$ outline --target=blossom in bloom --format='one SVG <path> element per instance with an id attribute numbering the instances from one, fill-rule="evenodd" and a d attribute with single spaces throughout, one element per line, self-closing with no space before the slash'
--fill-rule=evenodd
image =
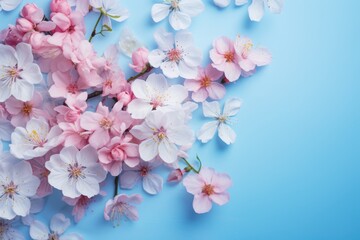
<path id="1" fill-rule="evenodd" d="M 25 240 L 24 236 L 18 231 L 15 225 L 14 221 L 11 220 L 11 221 L 3 219 L 0 219 L 0 239 L 5 240 Z"/>
<path id="2" fill-rule="evenodd" d="M 126 28 L 121 32 L 120 37 L 120 39 L 118 43 L 118 47 L 120 51 L 124 54 L 129 57 L 132 57 L 132 55 L 135 51 L 141 47 L 142 47 L 142 45 L 139 41 L 134 35 L 132 31 Z"/>
<path id="3" fill-rule="evenodd" d="M 49 184 L 57 189 L 62 190 L 63 195 L 71 198 L 75 198 L 83 195 L 90 198 L 100 193 L 100 188 L 99 183 L 103 181 L 106 176 L 106 172 L 98 162 L 98 158 L 97 151 L 89 145 L 80 150 L 72 146 L 63 148 L 59 154 L 52 155 L 49 161 L 45 163 L 46 168 L 50 171 L 48 178 Z"/>
<path id="4" fill-rule="evenodd" d="M 257 21 L 257 22 L 261 20 L 264 14 L 264 8 L 266 7 L 271 11 L 269 12 L 277 14 L 281 13 L 283 7 L 284 1 L 285 0 L 252 0 L 252 2 L 248 9 L 249 16 L 252 21 Z"/>
<path id="5" fill-rule="evenodd" d="M 148 67 L 149 62 L 148 59 L 149 51 L 148 49 L 144 47 L 141 47 L 132 53 L 132 64 L 129 64 L 130 67 L 136 72 L 140 73 L 146 71 Z"/>
<path id="6" fill-rule="evenodd" d="M 189 91 L 193 91 L 192 95 L 192 99 L 196 102 L 203 102 L 209 97 L 213 99 L 221 99 L 224 97 L 226 90 L 224 86 L 221 83 L 215 82 L 219 80 L 223 73 L 214 68 L 209 64 L 205 69 L 201 68 L 198 69 L 198 76 L 193 79 L 185 79 L 184 85 Z"/>
<path id="7" fill-rule="evenodd" d="M 26 124 L 26 128 L 21 127 L 17 127 L 11 136 L 10 152 L 17 158 L 27 160 L 45 155 L 48 151 L 59 145 L 61 143 L 61 139 L 59 136 L 62 131 L 58 126 L 55 126 L 50 129 L 47 121 L 43 118 L 37 119 L 33 118 Z"/>
<path id="8" fill-rule="evenodd" d="M 158 194 L 162 190 L 163 186 L 163 180 L 161 176 L 157 174 L 152 173 L 153 170 L 161 164 L 161 161 L 155 161 L 149 162 L 142 162 L 138 165 L 132 168 L 124 166 L 124 172 L 120 176 L 120 187 L 126 189 L 132 189 L 139 180 L 141 180 L 143 188 L 146 192 L 153 195 Z"/>
<path id="9" fill-rule="evenodd" d="M 122 110 L 122 104 L 118 102 L 114 106 L 111 112 L 109 112 L 109 109 L 100 102 L 98 106 L 96 112 L 85 112 L 81 117 L 80 121 L 80 125 L 83 129 L 94 132 L 90 135 L 89 141 L 90 145 L 97 149 L 98 149 L 106 145 L 110 141 L 111 137 L 120 135 L 127 129 L 128 129 L 132 122 L 133 121 L 129 113 Z"/>
<path id="10" fill-rule="evenodd" d="M 213 168 L 202 168 L 199 174 L 192 174 L 187 176 L 183 181 L 183 183 L 187 191 L 188 192 L 194 195 L 193 206 L 195 212 L 200 214 L 201 213 L 205 213 L 211 210 L 213 202 L 221 206 L 225 204 L 229 201 L 230 197 L 227 190 L 232 184 L 231 179 L 227 174 L 220 173 L 216 173 Z"/>
<path id="11" fill-rule="evenodd" d="M 12 95 L 17 99 L 23 101 L 29 101 L 33 96 L 34 88 L 33 84 L 39 84 L 42 80 L 42 75 L 39 66 L 33 63 L 33 56 L 31 46 L 27 44 L 23 43 L 19 43 L 16 47 L 16 49 L 6 45 L 0 44 L 0 102 L 4 102 L 6 100 Z"/>
<path id="12" fill-rule="evenodd" d="M 228 100 L 225 104 L 224 109 L 222 114 L 221 112 L 219 102 L 213 101 L 215 102 L 203 102 L 203 113 L 205 117 L 213 118 L 214 120 L 204 124 L 201 128 L 198 134 L 198 138 L 201 142 L 205 143 L 212 139 L 217 129 L 218 131 L 218 135 L 222 141 L 229 145 L 230 144 L 234 143 L 236 138 L 236 133 L 227 125 L 231 124 L 231 117 L 237 114 L 242 104 L 241 99 L 233 98 Z"/>
<path id="13" fill-rule="evenodd" d="M 154 4 L 151 11 L 152 17 L 155 22 L 159 22 L 166 18 L 169 14 L 169 21 L 174 30 L 181 30 L 186 29 L 190 26 L 191 22 L 191 17 L 198 15 L 204 10 L 205 6 L 201 0 L 164 0 L 163 3 Z"/>
<path id="14" fill-rule="evenodd" d="M 25 33 L 30 33 L 30 35 L 34 32 L 49 32 L 55 29 L 56 25 L 53 22 L 44 20 L 44 13 L 42 9 L 36 6 L 38 5 L 35 4 L 26 4 L 22 9 L 21 14 L 20 12 L 21 18 L 17 18 L 17 23 L 16 27 L 21 31 Z M 27 35 L 26 38 L 31 38 L 31 36 Z"/>
<path id="15" fill-rule="evenodd" d="M 63 236 L 64 233 L 70 225 L 70 219 L 66 218 L 63 214 L 59 213 L 54 215 L 51 219 L 50 225 L 50 229 L 46 225 L 41 222 L 37 220 L 34 220 L 30 225 L 30 235 L 32 239 L 37 240 L 60 240 L 64 239 L 79 240 L 83 240 L 83 238 L 77 234 L 73 233 L 67 234 Z"/>
<path id="16" fill-rule="evenodd" d="M 224 72 L 226 78 L 231 82 L 236 81 L 240 77 L 241 73 L 241 68 L 238 63 L 239 61 L 239 57 L 236 52 L 234 46 L 234 42 L 226 37 L 222 37 L 217 39 L 213 42 L 213 49 L 210 50 L 210 57 L 213 63 L 212 64 L 213 67 L 222 72 Z"/>
<path id="17" fill-rule="evenodd" d="M 46 113 L 41 109 L 43 101 L 43 99 L 40 93 L 39 92 L 35 92 L 31 100 L 26 102 L 20 101 L 14 98 L 15 97 L 10 97 L 5 103 L 6 108 L 8 112 L 12 115 L 11 120 L 11 124 L 16 127 L 20 126 L 24 127 L 28 121 L 32 118 L 35 118 L 46 117 Z"/>
<path id="18" fill-rule="evenodd" d="M 82 195 L 80 196 L 75 198 L 63 197 L 63 201 L 67 203 L 68 205 L 73 206 L 72 214 L 74 217 L 75 222 L 79 222 L 84 216 L 87 208 L 88 208 L 89 204 L 94 200 L 92 198 L 88 198 L 87 196 Z"/>
<path id="19" fill-rule="evenodd" d="M 148 57 L 151 65 L 156 68 L 160 67 L 166 77 L 170 78 L 174 78 L 181 77 L 191 79 L 197 77 L 197 68 L 201 63 L 202 59 L 202 55 L 201 51 L 193 46 L 193 42 L 192 33 L 185 31 L 180 31 L 175 34 L 160 30 L 154 34 L 155 41 L 157 42 L 159 48 L 151 51 Z"/>
<path id="20" fill-rule="evenodd" d="M 74 122 L 67 122 L 65 121 L 58 124 L 59 126 L 62 130 L 61 138 L 62 138 L 64 142 L 63 143 L 65 147 L 72 146 L 76 146 L 79 150 L 88 144 L 88 139 L 92 133 L 93 132 L 84 130 L 80 125 L 80 119 L 79 119 Z"/>
<path id="21" fill-rule="evenodd" d="M 134 126 L 130 131 L 133 136 L 142 141 L 139 146 L 140 157 L 145 161 L 149 161 L 153 159 L 158 155 L 165 163 L 172 163 L 176 161 L 178 156 L 179 151 L 178 146 L 186 145 L 193 142 L 194 138 L 193 132 L 184 122 L 176 112 L 165 112 L 158 110 L 150 112 L 142 124 Z"/>
<path id="22" fill-rule="evenodd" d="M 58 122 L 67 122 L 72 123 L 78 120 L 83 112 L 85 112 L 87 105 L 86 101 L 88 96 L 86 92 L 83 92 L 78 95 L 69 95 L 66 100 L 65 102 L 66 106 L 62 105 L 55 107 L 54 110 L 59 113 L 57 117 Z"/>
<path id="23" fill-rule="evenodd" d="M 182 179 L 186 171 L 183 169 L 177 168 L 172 171 L 171 172 L 168 177 L 167 181 L 170 182 L 180 182 Z"/>
<path id="24" fill-rule="evenodd" d="M 257 48 L 253 48 L 253 43 L 250 38 L 245 37 L 237 36 L 234 46 L 236 52 L 239 57 L 239 66 L 241 67 L 242 71 L 242 76 L 244 73 L 251 74 L 251 72 L 255 70 L 256 66 L 263 66 L 268 65 L 271 61 L 271 53 L 266 49 L 261 47 Z"/>
<path id="25" fill-rule="evenodd" d="M 34 196 L 40 183 L 40 181 L 37 177 L 33 176 L 31 167 L 29 163 L 25 161 L 21 161 L 19 162 L 12 158 L 8 158 L 15 163 L 9 163 L 5 164 L 1 160 L 0 169 L 0 218 L 11 220 L 17 216 L 25 216 L 29 214 L 30 210 L 31 203 L 29 198 Z"/>
<path id="26" fill-rule="evenodd" d="M 115 227 L 116 226 L 120 225 L 121 220 L 124 218 L 128 219 L 132 221 L 137 221 L 139 217 L 138 218 L 138 213 L 137 209 L 132 205 L 135 204 L 139 204 L 142 202 L 142 198 L 140 194 L 135 194 L 128 196 L 125 194 L 115 195 L 114 199 L 111 199 L 107 201 L 104 211 L 104 216 L 105 220 L 114 222 L 113 223 Z"/>
<path id="27" fill-rule="evenodd" d="M 118 176 L 121 172 L 123 163 L 130 167 L 133 167 L 139 164 L 139 160 L 138 145 L 130 141 L 134 138 L 129 134 L 127 134 L 122 137 L 117 136 L 112 139 L 109 144 L 98 151 L 99 155 L 99 162 L 101 163 L 105 170 L 109 171 L 112 176 Z"/>
<path id="28" fill-rule="evenodd" d="M 133 82 L 131 86 L 132 91 L 136 98 L 129 103 L 127 110 L 133 118 L 138 119 L 144 119 L 152 110 L 159 109 L 163 109 L 170 106 L 180 106 L 183 101 L 188 97 L 188 93 L 185 87 L 181 85 L 175 85 L 169 86 L 165 77 L 161 74 L 157 74 L 153 73 L 148 77 L 146 81 L 138 79 Z"/>
<path id="29" fill-rule="evenodd" d="M 11 11 L 13 10 L 20 4 L 22 0 L 1 0 L 0 3 L 0 11 L 4 10 L 5 11 Z"/>
<path id="30" fill-rule="evenodd" d="M 67 98 L 68 95 L 75 95 L 79 94 L 81 87 L 77 82 L 78 78 L 78 74 L 73 71 L 64 72 L 56 71 L 51 74 L 51 80 L 52 80 L 54 84 L 50 87 L 49 92 L 50 96 L 54 98 Z"/>
<path id="31" fill-rule="evenodd" d="M 110 19 L 112 19 L 118 22 L 121 22 L 125 20 L 129 17 L 129 14 L 127 9 L 121 7 L 118 0 L 89 0 L 89 4 L 95 9 L 99 11 L 104 15 L 103 21 L 110 29 L 111 27 L 111 23 Z"/>

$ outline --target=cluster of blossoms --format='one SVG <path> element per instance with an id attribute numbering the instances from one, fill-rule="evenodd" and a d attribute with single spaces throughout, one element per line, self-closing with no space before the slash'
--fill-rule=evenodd
<path id="1" fill-rule="evenodd" d="M 223 112 L 218 101 L 224 98 L 226 91 L 225 85 L 254 74 L 256 67 L 270 64 L 271 56 L 266 49 L 254 46 L 249 38 L 239 36 L 233 41 L 225 37 L 216 39 L 210 52 L 212 63 L 202 67 L 203 53 L 195 46 L 191 33 L 185 30 L 191 23 L 190 17 L 200 14 L 205 8 L 201 0 L 166 0 L 153 6 L 151 13 L 156 23 L 168 15 L 172 28 L 180 31 L 170 32 L 160 29 L 153 36 L 159 48 L 150 50 L 140 44 L 130 32 L 125 32 L 118 45 L 110 45 L 101 57 L 95 51 L 91 42 L 97 36 L 111 30 L 111 21 L 123 22 L 130 14 L 114 0 L 52 0 L 50 4 L 50 16 L 45 16 L 44 11 L 33 4 L 25 4 L 15 24 L 0 32 L 0 143 L 9 141 L 9 152 L 4 152 L 0 145 L 0 239 L 24 239 L 12 226 L 15 220 L 21 217 L 23 222 L 29 226 L 31 239 L 83 239 L 78 234 L 67 234 L 63 235 L 71 220 L 58 213 L 51 220 L 50 229 L 34 217 L 42 208 L 42 200 L 55 191 L 61 191 L 64 202 L 73 208 L 72 214 L 76 222 L 80 221 L 94 197 L 105 195 L 101 188 L 107 176 L 115 177 L 115 195 L 105 204 L 104 218 L 119 224 L 122 219 L 138 220 L 138 212 L 134 205 L 142 202 L 141 195 L 118 194 L 118 188 L 131 189 L 140 180 L 145 192 L 152 195 L 158 194 L 163 188 L 163 178 L 152 171 L 162 165 L 169 169 L 168 182 L 180 182 L 184 178 L 183 184 L 188 192 L 194 195 L 193 206 L 196 213 L 204 213 L 210 211 L 213 202 L 221 206 L 229 201 L 228 189 L 232 183 L 230 177 L 202 165 L 197 169 L 189 163 L 187 151 L 197 139 L 204 144 L 212 139 L 217 131 L 220 139 L 226 144 L 235 143 L 236 135 L 230 126 L 242 103 L 238 98 L 230 98 L 225 102 Z M 204 116 L 212 119 L 195 132 L 190 126 L 193 112 L 197 110 L 200 103 Z M 130 66 L 137 75 L 127 78 L 117 63 L 120 51 L 131 58 Z M 99 18 L 87 40 L 84 18 L 91 11 L 97 12 Z M 0 9 L 9 10 L 16 7 L 21 1 L 0 1 Z M 89 100 L 94 98 L 101 99 L 93 111 Z"/>

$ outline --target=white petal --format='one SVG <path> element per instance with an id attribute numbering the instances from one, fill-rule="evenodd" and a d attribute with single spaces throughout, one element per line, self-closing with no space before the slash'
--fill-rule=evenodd
<path id="1" fill-rule="evenodd" d="M 134 99 L 129 103 L 127 107 L 127 111 L 131 114 L 132 118 L 137 119 L 144 119 L 147 115 L 152 109 L 153 108 L 151 104 L 148 102 L 141 99 Z"/>
<path id="2" fill-rule="evenodd" d="M 131 134 L 136 138 L 140 140 L 148 139 L 149 138 L 153 136 L 153 131 L 146 125 L 148 124 L 142 123 L 144 124 L 134 126 L 130 131 Z"/>
<path id="3" fill-rule="evenodd" d="M 1 55 L 0 62 L 0 66 L 8 66 L 12 67 L 16 65 L 17 64 L 17 60 L 15 57 L 15 50 L 11 47 L 6 45 L 0 44 L 0 57 Z"/>
<path id="4" fill-rule="evenodd" d="M 11 95 L 11 86 L 8 85 L 6 81 L 0 81 L 0 102 L 5 102 Z M 1 51 L 0 53 L 1 55 Z M 1 75 L 1 71 L 0 73 Z"/>
<path id="5" fill-rule="evenodd" d="M 143 189 L 148 193 L 153 195 L 157 194 L 162 190 L 163 184 L 163 180 L 159 175 L 155 174 L 148 173 L 143 179 Z"/>
<path id="6" fill-rule="evenodd" d="M 160 74 L 159 74 L 154 73 L 150 74 L 146 81 L 148 88 L 149 86 L 151 90 L 155 91 L 156 94 L 158 94 L 162 93 L 168 89 L 168 83 L 164 75 Z"/>
<path id="7" fill-rule="evenodd" d="M 257 21 L 257 22 L 261 20 L 263 16 L 264 12 L 264 0 L 253 0 L 251 5 L 249 6 L 248 10 L 249 16 L 252 21 Z"/>
<path id="8" fill-rule="evenodd" d="M 177 103 L 182 103 L 188 96 L 188 92 L 184 86 L 180 85 L 173 85 L 166 91 L 166 95 L 169 96 L 169 99 L 167 99 L 166 103 L 172 105 L 179 104 Z"/>
<path id="9" fill-rule="evenodd" d="M 10 141 L 11 137 L 11 134 L 14 129 L 9 121 L 0 119 L 0 140 L 9 141 Z"/>
<path id="10" fill-rule="evenodd" d="M 17 99 L 24 102 L 26 101 L 30 101 L 32 99 L 34 91 L 34 86 L 30 83 L 26 81 L 15 81 L 11 86 L 11 94 Z"/>
<path id="11" fill-rule="evenodd" d="M 77 160 L 80 165 L 88 167 L 93 166 L 95 165 L 96 167 L 98 160 L 98 156 L 97 152 L 94 148 L 89 145 L 88 145 L 82 149 L 78 152 L 76 156 Z"/>
<path id="12" fill-rule="evenodd" d="M 132 91 L 136 97 L 137 98 L 148 100 L 150 100 L 150 96 L 146 81 L 140 79 L 136 79 L 132 84 L 131 88 L 132 90 Z"/>
<path id="13" fill-rule="evenodd" d="M 201 13 L 204 9 L 205 7 L 202 1 L 200 0 L 183 0 L 179 2 L 179 4 L 180 10 L 189 15 L 192 17 L 197 15 Z"/>
<path id="14" fill-rule="evenodd" d="M 203 113 L 205 117 L 211 117 L 216 118 L 220 116 L 221 114 L 220 106 L 219 102 L 215 101 L 211 102 L 204 101 L 202 105 L 203 109 Z"/>
<path id="15" fill-rule="evenodd" d="M 140 157 L 145 161 L 149 161 L 156 157 L 158 153 L 158 143 L 152 138 L 151 138 L 142 142 L 139 146 Z"/>
<path id="16" fill-rule="evenodd" d="M 64 233 L 66 229 L 70 226 L 70 219 L 66 218 L 63 214 L 59 213 L 53 216 L 50 223 L 50 229 L 58 234 L 60 234 Z"/>
<path id="17" fill-rule="evenodd" d="M 194 134 L 192 130 L 187 126 L 183 125 L 185 126 L 179 126 L 172 129 L 168 129 L 167 134 L 168 137 L 170 141 L 180 146 L 190 144 L 194 141 Z"/>
<path id="18" fill-rule="evenodd" d="M 210 121 L 212 122 L 205 123 L 201 128 L 198 134 L 198 138 L 202 143 L 206 143 L 213 138 L 218 126 L 218 122 L 216 121 Z"/>
<path id="19" fill-rule="evenodd" d="M 230 4 L 230 0 L 214 0 L 214 4 L 219 7 L 223 8 L 228 6 Z"/>
<path id="20" fill-rule="evenodd" d="M 229 145 L 230 144 L 234 143 L 236 138 L 236 133 L 227 125 L 222 123 L 219 125 L 218 132 L 218 136 L 220 137 L 222 141 Z"/>
<path id="21" fill-rule="evenodd" d="M 42 76 L 39 66 L 33 63 L 26 65 L 20 75 L 23 79 L 24 80 L 32 84 L 37 84 L 41 83 L 43 79 Z"/>
<path id="22" fill-rule="evenodd" d="M 242 101 L 240 99 L 236 98 L 232 98 L 228 100 L 227 100 L 225 104 L 224 109 L 223 115 L 226 116 L 233 116 L 237 114 L 240 109 L 241 105 L 242 105 Z"/>
<path id="23" fill-rule="evenodd" d="M 187 14 L 180 11 L 174 11 L 170 13 L 169 18 L 170 25 L 175 29 L 173 30 L 179 30 L 186 29 L 190 26 L 191 22 L 191 17 Z"/>
<path id="24" fill-rule="evenodd" d="M 16 194 L 14 195 L 13 206 L 13 210 L 16 215 L 25 216 L 29 214 L 31 203 L 29 199 L 28 198 L 21 195 Z"/>
<path id="25" fill-rule="evenodd" d="M 283 7 L 284 1 L 282 0 L 267 0 L 266 3 L 270 11 L 271 12 L 277 14 L 281 13 Z"/>
<path id="26" fill-rule="evenodd" d="M 152 17 L 155 22 L 159 22 L 161 21 L 168 16 L 169 12 L 169 5 L 163 4 L 155 4 L 152 6 L 151 13 Z"/>
<path id="27" fill-rule="evenodd" d="M 155 49 L 149 53 L 148 58 L 150 65 L 156 68 L 160 67 L 161 63 L 163 62 L 166 57 L 166 55 L 163 51 L 159 49 Z"/>
<path id="28" fill-rule="evenodd" d="M 171 50 L 174 46 L 174 37 L 172 33 L 166 32 L 164 29 L 160 29 L 154 33 L 154 37 L 156 42 L 161 50 L 166 51 Z"/>
<path id="29" fill-rule="evenodd" d="M 173 163 L 177 160 L 178 154 L 179 151 L 174 143 L 169 142 L 169 140 L 165 138 L 160 143 L 158 148 L 159 152 L 159 155 L 162 160 L 167 163 Z"/>
<path id="30" fill-rule="evenodd" d="M 22 69 L 28 64 L 33 63 L 33 57 L 31 45 L 24 43 L 20 43 L 16 46 L 16 50 L 18 62 L 18 66 L 21 70 Z"/>
<path id="31" fill-rule="evenodd" d="M 272 59 L 271 53 L 266 49 L 264 48 L 256 48 L 258 49 L 253 49 L 249 54 L 248 59 L 249 59 L 258 66 L 264 66 L 270 64 L 270 63 Z"/>
<path id="32" fill-rule="evenodd" d="M 98 182 L 95 178 L 87 176 L 83 179 L 79 178 L 77 181 L 76 186 L 77 191 L 81 194 L 90 198 L 100 193 L 100 188 Z"/>
<path id="33" fill-rule="evenodd" d="M 244 4 L 248 3 L 248 0 L 235 0 L 235 5 L 240 6 L 244 5 Z"/>
<path id="34" fill-rule="evenodd" d="M 36 220 L 30 225 L 30 235 L 32 239 L 41 240 L 46 240 L 48 239 L 49 231 L 48 227 L 41 222 Z"/>
<path id="35" fill-rule="evenodd" d="M 76 198 L 80 196 L 82 194 L 77 190 L 76 186 L 76 182 L 71 180 L 68 180 L 64 185 L 63 183 L 62 189 L 61 189 L 64 196 L 72 198 Z M 66 177 L 67 179 L 67 176 L 63 176 Z"/>
<path id="36" fill-rule="evenodd" d="M 176 62 L 172 62 L 168 61 L 170 62 L 163 62 L 160 66 L 161 69 L 166 77 L 171 78 L 176 78 L 180 76 L 180 73 L 178 65 L 177 66 Z"/>

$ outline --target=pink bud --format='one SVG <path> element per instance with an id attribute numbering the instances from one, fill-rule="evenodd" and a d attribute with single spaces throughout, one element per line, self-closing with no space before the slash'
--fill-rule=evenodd
<path id="1" fill-rule="evenodd" d="M 7 30 L 2 31 L 0 35 L 6 45 L 15 46 L 23 40 L 24 33 L 20 31 L 14 26 L 10 26 Z"/>
<path id="2" fill-rule="evenodd" d="M 182 179 L 185 172 L 186 171 L 178 168 L 174 170 L 169 174 L 167 181 L 170 182 L 180 182 Z"/>
<path id="3" fill-rule="evenodd" d="M 20 15 L 28 20 L 33 23 L 38 23 L 42 21 L 44 17 L 44 15 L 43 11 L 39 8 L 38 8 L 36 4 L 26 4 L 23 8 L 20 14 Z"/>
<path id="4" fill-rule="evenodd" d="M 50 6 L 51 11 L 54 12 L 58 13 L 62 13 L 66 15 L 70 15 L 71 11 L 71 8 L 67 0 L 52 0 Z"/>
<path id="5" fill-rule="evenodd" d="M 124 104 L 123 105 L 123 106 L 127 106 L 131 101 L 133 97 L 132 97 L 131 93 L 130 93 L 127 91 L 122 91 L 124 92 L 120 92 L 117 96 L 118 101 Z"/>
<path id="6" fill-rule="evenodd" d="M 138 48 L 135 52 L 132 53 L 132 60 L 133 64 L 130 64 L 130 66 L 134 71 L 139 73 L 145 71 L 149 62 L 148 61 L 149 50 L 145 48 L 141 47 L 142 48 Z"/>
<path id="7" fill-rule="evenodd" d="M 28 20 L 25 18 L 19 18 L 18 20 L 17 18 L 17 23 L 16 28 L 20 31 L 24 32 L 28 32 L 32 30 L 33 30 L 33 23 L 32 23 Z"/>

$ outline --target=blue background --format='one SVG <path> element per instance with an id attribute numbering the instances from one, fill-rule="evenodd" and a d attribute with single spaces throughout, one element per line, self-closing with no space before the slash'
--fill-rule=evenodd
<path id="1" fill-rule="evenodd" d="M 208 61 L 208 53 L 213 39 L 223 35 L 232 38 L 239 34 L 250 36 L 255 43 L 266 47 L 273 53 L 273 61 L 271 65 L 258 71 L 253 77 L 242 79 L 234 84 L 228 85 L 226 99 L 231 96 L 243 98 L 244 104 L 233 127 L 238 135 L 236 143 L 229 147 L 215 139 L 205 145 L 196 143 L 191 155 L 198 153 L 205 165 L 215 167 L 218 171 L 229 173 L 234 181 L 230 191 L 232 200 L 222 208 L 215 206 L 209 214 L 196 215 L 191 208 L 192 198 L 181 185 L 164 184 L 164 190 L 157 196 L 148 196 L 139 186 L 132 191 L 120 191 L 125 193 L 140 192 L 144 197 L 144 202 L 139 206 L 140 218 L 139 223 L 125 222 L 119 227 L 113 229 L 112 224 L 103 220 L 103 206 L 112 193 L 112 179 L 108 179 L 108 197 L 100 198 L 90 207 L 85 218 L 78 224 L 71 227 L 68 232 L 77 231 L 87 240 L 104 239 L 265 239 L 360 239 L 360 85 L 359 58 L 360 54 L 359 1 L 353 0 L 334 3 L 323 0 L 314 1 L 292 0 L 286 1 L 282 15 L 266 14 L 260 23 L 249 22 L 246 7 L 231 6 L 225 9 L 217 9 L 210 0 L 205 0 L 206 11 L 194 19 L 190 29 L 197 45 L 203 49 L 205 59 L 204 64 Z M 102 53 L 106 45 L 117 42 L 121 28 L 128 27 L 148 48 L 154 48 L 153 32 L 161 26 L 169 29 L 167 20 L 156 25 L 151 21 L 150 10 L 155 1 L 141 0 L 124 0 L 121 4 L 130 10 L 131 17 L 124 23 L 114 23 L 114 32 L 106 34 L 106 38 L 96 37 L 93 41 L 98 52 Z M 57 193 L 47 201 L 45 212 L 36 218 L 46 221 L 57 211 L 70 211 L 59 199 L 61 194 Z M 14 23 L 20 8 L 10 13 L 0 12 L 0 27 L 4 28 L 9 23 Z M 196 130 L 205 122 L 199 110 L 194 116 L 193 126 Z M 86 18 L 89 33 L 97 15 L 92 14 Z M 121 64 L 129 77 L 134 73 L 127 68 L 128 60 L 122 57 Z M 48 9 L 48 1 L 34 1 L 44 9 Z"/>

